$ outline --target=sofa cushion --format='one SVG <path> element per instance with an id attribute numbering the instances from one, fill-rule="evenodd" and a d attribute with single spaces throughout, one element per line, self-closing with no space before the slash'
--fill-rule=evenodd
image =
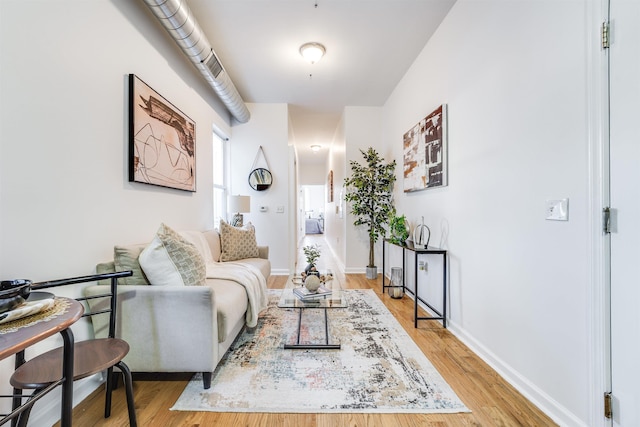
<path id="1" fill-rule="evenodd" d="M 252 224 L 248 224 L 241 228 L 232 226 L 221 219 L 220 224 L 221 246 L 222 250 L 221 254 L 220 261 L 232 261 L 242 259 L 258 257 L 259 253 L 257 246 L 255 235 L 255 230 Z"/>
<path id="2" fill-rule="evenodd" d="M 237 264 L 241 266 L 250 265 L 256 268 L 261 272 L 265 279 L 269 279 L 271 272 L 271 265 L 268 259 L 258 258 L 249 258 L 231 262 L 233 264 Z"/>
<path id="3" fill-rule="evenodd" d="M 139 256 L 146 247 L 146 244 L 137 244 L 135 245 L 116 245 L 114 248 L 114 263 L 116 272 L 128 271 L 131 270 L 134 275 L 119 279 L 119 283 L 125 285 L 149 285 L 149 282 L 139 263 Z"/>
<path id="4" fill-rule="evenodd" d="M 152 285 L 186 286 L 201 285 L 205 284 L 206 270 L 204 259 L 196 247 L 182 237 L 176 232 L 162 223 L 152 242 L 142 252 L 139 257 L 139 264 Z"/>
<path id="5" fill-rule="evenodd" d="M 219 279 L 207 279 L 206 284 L 214 289 L 216 303 L 218 327 L 218 342 L 224 342 L 230 335 L 236 325 L 240 322 L 244 324 L 245 320 L 245 314 L 248 307 L 247 293 L 243 286 L 231 280 Z"/>

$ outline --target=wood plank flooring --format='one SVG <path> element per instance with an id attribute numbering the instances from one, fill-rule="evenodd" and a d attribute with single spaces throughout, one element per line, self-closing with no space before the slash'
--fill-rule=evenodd
<path id="1" fill-rule="evenodd" d="M 134 381 L 134 393 L 139 426 L 211 426 L 284 427 L 352 427 L 359 426 L 384 427 L 401 426 L 405 427 L 422 426 L 552 426 L 556 424 L 526 399 L 456 338 L 437 321 L 421 321 L 418 329 L 413 326 L 413 302 L 410 298 L 394 299 L 381 293 L 381 279 L 367 280 L 364 275 L 344 275 L 332 260 L 327 250 L 323 250 L 320 268 L 331 268 L 347 289 L 373 289 L 465 404 L 473 412 L 461 414 L 282 414 L 189 412 L 169 411 L 185 387 L 188 379 L 153 381 Z M 74 426 L 128 426 L 128 419 L 124 387 L 114 390 L 111 418 L 104 420 L 104 388 L 98 389 L 76 407 L 73 414 Z M 287 280 L 285 276 L 272 276 L 267 283 L 269 288 L 282 288 Z M 322 236 L 307 236 L 303 243 L 322 242 Z M 298 258 L 298 270 L 304 268 L 305 262 L 302 253 Z"/>

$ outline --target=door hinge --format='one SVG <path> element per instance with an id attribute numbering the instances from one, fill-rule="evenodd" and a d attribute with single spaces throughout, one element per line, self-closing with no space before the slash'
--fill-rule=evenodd
<path id="1" fill-rule="evenodd" d="M 608 49 L 610 46 L 610 40 L 609 42 L 610 36 L 610 30 L 609 23 L 610 22 L 606 21 L 602 23 L 601 32 L 601 45 L 602 49 Z"/>
<path id="2" fill-rule="evenodd" d="M 604 395 L 604 415 L 607 419 L 611 419 L 613 415 L 612 414 L 612 396 L 611 392 L 605 392 Z"/>
<path id="3" fill-rule="evenodd" d="M 609 207 L 605 207 L 604 209 L 603 207 L 603 231 L 606 235 L 611 233 L 611 212 Z"/>

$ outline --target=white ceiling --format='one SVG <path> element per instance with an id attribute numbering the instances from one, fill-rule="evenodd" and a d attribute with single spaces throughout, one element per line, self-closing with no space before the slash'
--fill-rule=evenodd
<path id="1" fill-rule="evenodd" d="M 189 5 L 217 55 L 245 102 L 258 103 L 289 103 L 290 117 L 301 164 L 324 162 L 344 106 L 382 106 L 455 2 L 455 0 L 190 0 Z M 299 48 L 304 42 L 318 41 L 326 47 L 326 55 L 315 65 L 308 64 L 299 54 Z M 323 145 L 321 153 L 313 154 L 309 148 L 313 144 Z"/>

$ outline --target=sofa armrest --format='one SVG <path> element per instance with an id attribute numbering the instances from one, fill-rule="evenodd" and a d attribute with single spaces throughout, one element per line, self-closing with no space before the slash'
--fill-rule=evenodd
<path id="1" fill-rule="evenodd" d="M 259 254 L 258 257 L 264 259 L 269 259 L 269 246 L 262 246 L 258 245 L 258 250 Z"/>
<path id="2" fill-rule="evenodd" d="M 118 305 L 116 335 L 129 343 L 130 351 L 124 360 L 133 372 L 212 372 L 218 360 L 218 329 L 214 289 L 208 286 L 170 286 L 118 285 Z M 92 316 L 93 329 L 96 337 L 105 336 L 108 328 L 108 315 Z M 85 296 L 99 295 L 105 293 L 105 287 L 101 285 L 93 285 L 84 289 Z M 89 300 L 92 311 L 101 305 L 107 304 L 105 300 L 95 299 Z"/>

